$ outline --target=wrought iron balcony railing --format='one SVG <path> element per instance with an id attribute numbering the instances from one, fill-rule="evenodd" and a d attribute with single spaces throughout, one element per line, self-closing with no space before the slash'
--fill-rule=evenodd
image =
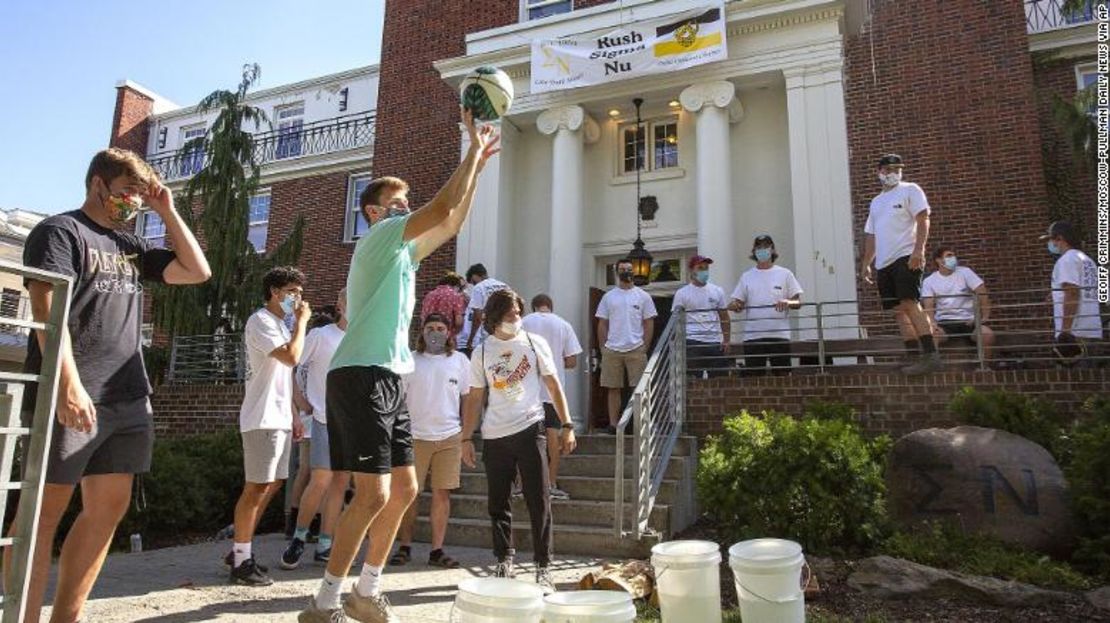
<path id="1" fill-rule="evenodd" d="M 1094 21 L 1094 10 L 1095 0 L 1086 0 L 1083 7 L 1079 10 L 1066 12 L 1063 10 L 1064 0 L 1025 0 L 1025 6 L 1027 21 L 1027 31 L 1030 35 L 1074 26 Z"/>
<path id="2" fill-rule="evenodd" d="M 376 116 L 371 111 L 320 121 L 294 128 L 286 128 L 254 134 L 254 154 L 255 160 L 260 166 L 275 162 L 373 146 Z M 188 178 L 200 171 L 206 163 L 207 155 L 198 149 L 181 149 L 175 151 L 149 155 L 147 161 L 159 174 L 164 181 L 174 181 Z"/>

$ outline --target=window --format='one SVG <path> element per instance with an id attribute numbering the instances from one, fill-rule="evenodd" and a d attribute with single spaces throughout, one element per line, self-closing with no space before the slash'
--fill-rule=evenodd
<path id="1" fill-rule="evenodd" d="M 252 196 L 249 201 L 248 230 L 248 239 L 258 253 L 265 253 L 271 200 L 270 192 L 266 191 Z"/>
<path id="2" fill-rule="evenodd" d="M 22 298 L 22 294 L 19 290 L 8 288 L 3 288 L 0 298 L 0 317 L 7 319 L 22 319 L 20 312 Z M 0 327 L 5 333 L 19 333 L 22 329 L 5 324 Z"/>
<path id="3" fill-rule="evenodd" d="M 524 19 L 527 20 L 539 19 L 553 15 L 570 12 L 573 8 L 573 4 L 572 0 L 523 0 L 522 10 Z"/>
<path id="4" fill-rule="evenodd" d="M 277 159 L 296 157 L 302 153 L 302 147 L 301 143 L 304 112 L 304 104 L 302 102 L 275 109 L 275 116 L 277 122 L 278 138 L 276 155 Z"/>
<path id="5" fill-rule="evenodd" d="M 182 150 L 179 162 L 181 177 L 189 177 L 196 174 L 203 167 L 205 154 L 203 146 L 196 145 L 186 150 L 187 143 L 204 137 L 206 132 L 205 124 L 201 123 L 196 125 L 183 127 L 181 131 L 181 140 Z"/>
<path id="6" fill-rule="evenodd" d="M 678 122 L 675 116 L 651 121 L 645 121 L 639 128 L 634 124 L 623 126 L 620 131 L 621 145 L 621 174 L 635 174 L 638 156 L 643 171 L 650 171 L 679 167 L 679 157 Z M 652 141 L 652 149 L 645 152 L 645 130 L 649 131 Z"/>
<path id="7" fill-rule="evenodd" d="M 669 257 L 665 258 L 653 258 L 650 276 L 650 284 L 674 284 L 681 283 L 684 279 L 682 271 L 682 266 L 685 260 L 679 257 Z M 608 286 L 613 286 L 617 284 L 616 275 L 616 261 L 606 264 L 604 268 L 606 277 L 604 282 Z"/>
<path id="8" fill-rule="evenodd" d="M 350 241 L 356 240 L 367 231 L 369 226 L 363 216 L 359 203 L 359 198 L 372 179 L 370 174 L 352 175 L 349 179 L 345 225 L 345 240 Z"/>
<path id="9" fill-rule="evenodd" d="M 1093 64 L 1076 65 L 1077 90 L 1083 90 L 1097 83 L 1098 78 L 1097 65 Z"/>
<path id="10" fill-rule="evenodd" d="M 161 248 L 165 248 L 166 229 L 165 224 L 159 215 L 149 210 L 145 210 L 140 213 L 137 225 L 137 233 L 151 244 L 152 247 Z"/>

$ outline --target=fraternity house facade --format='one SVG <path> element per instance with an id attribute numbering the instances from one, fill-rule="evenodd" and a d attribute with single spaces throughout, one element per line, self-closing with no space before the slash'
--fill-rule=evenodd
<path id="1" fill-rule="evenodd" d="M 649 290 L 661 308 L 687 279 L 686 259 L 696 252 L 715 258 L 710 279 L 729 292 L 745 268 L 754 234 L 772 235 L 783 265 L 795 272 L 809 301 L 850 301 L 829 330 L 855 338 L 860 315 L 878 308 L 873 288 L 856 279 L 867 205 L 878 189 L 874 166 L 880 154 L 897 151 L 907 162 L 906 179 L 923 185 L 933 207 L 932 243 L 950 244 L 996 291 L 1047 287 L 1052 264 L 1038 238 L 1050 221 L 1065 216 L 1093 226 L 1094 187 L 1052 117 L 1053 97 L 1071 98 L 1094 77 L 1095 26 L 1091 12 L 1064 15 L 1059 0 L 733 0 L 480 0 L 446 3 L 429 0 L 386 0 L 381 67 L 359 70 L 367 85 L 348 101 L 373 119 L 373 141 L 336 154 L 282 158 L 281 111 L 300 102 L 327 102 L 334 122 L 338 93 L 354 76 L 339 74 L 255 94 L 274 109 L 273 157 L 263 170 L 263 187 L 270 190 L 267 231 L 276 238 L 298 213 L 308 217 L 303 264 L 314 304 L 329 302 L 343 282 L 352 240 L 359 230 L 352 200 L 364 174 L 399 176 L 411 182 L 414 205 L 427 200 L 448 177 L 466 147 L 458 125 L 458 83 L 473 68 L 489 64 L 505 70 L 514 82 L 516 103 L 501 124 L 503 152 L 487 166 L 464 233 L 421 264 L 418 296 L 432 287 L 444 272 L 479 262 L 526 297 L 546 291 L 584 341 L 592 334 L 590 299 L 612 285 L 611 265 L 628 253 L 637 234 L 637 160 L 641 163 L 639 194 L 655 198 L 640 222 L 643 240 L 655 259 Z M 601 76 L 569 89 L 569 39 L 613 50 L 664 31 L 687 11 L 699 15 L 718 10 L 695 34 L 696 48 L 721 52 L 709 62 L 665 66 L 645 75 L 626 70 L 627 58 L 604 58 L 591 70 Z M 112 142 L 122 144 L 133 137 L 153 161 L 178 147 L 201 121 L 190 109 L 135 116 L 127 111 L 153 103 L 121 85 Z M 719 379 L 691 384 L 691 415 L 697 432 L 711 431 L 721 412 L 752 401 Z M 587 365 L 567 380 L 572 406 L 586 407 Z M 807 379 L 771 379 L 749 384 L 782 392 Z M 859 411 L 884 408 L 875 396 L 860 396 Z M 637 131 L 635 98 L 642 99 L 642 130 Z M 326 117 L 304 117 L 302 129 Z M 553 80 L 538 87 L 537 70 Z"/>

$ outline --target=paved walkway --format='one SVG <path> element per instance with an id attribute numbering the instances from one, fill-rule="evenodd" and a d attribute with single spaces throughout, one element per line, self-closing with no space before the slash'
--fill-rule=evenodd
<path id="1" fill-rule="evenodd" d="M 293 622 L 317 587 L 323 572 L 323 565 L 311 562 L 312 545 L 308 546 L 300 570 L 284 571 L 278 568 L 277 561 L 286 544 L 281 535 L 266 535 L 255 540 L 256 557 L 262 564 L 270 566 L 275 585 L 263 588 L 229 586 L 222 558 L 231 546 L 229 541 L 208 543 L 137 553 L 114 554 L 109 557 L 85 613 L 89 623 L 192 623 L 205 621 L 240 622 Z M 429 546 L 418 542 L 414 546 L 414 560 L 404 567 L 387 567 L 383 578 L 384 588 L 405 623 L 447 623 L 458 582 L 469 577 L 486 576 L 492 572 L 492 553 L 487 549 L 448 547 L 447 551 L 462 563 L 462 567 L 453 571 L 426 566 Z M 560 589 L 571 590 L 585 573 L 599 566 L 603 560 L 583 558 L 561 558 L 553 567 L 553 575 Z M 531 582 L 532 566 L 528 564 L 521 569 L 520 578 Z M 531 555 L 525 552 L 520 562 L 528 561 Z M 354 570 L 356 574 L 360 568 L 360 556 Z M 42 621 L 49 620 L 44 610 Z"/>

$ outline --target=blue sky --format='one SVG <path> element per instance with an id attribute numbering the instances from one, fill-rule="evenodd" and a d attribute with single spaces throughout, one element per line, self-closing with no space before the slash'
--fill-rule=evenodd
<path id="1" fill-rule="evenodd" d="M 235 88 L 244 62 L 260 63 L 263 78 L 256 88 L 266 88 L 379 61 L 384 0 L 325 0 L 317 3 L 292 0 L 163 0 L 156 2 L 129 0 L 5 0 L 4 17 L 0 22 L 0 138 L 0 208 L 20 208 L 53 213 L 78 207 L 84 197 L 84 174 L 93 152 L 107 146 L 115 99 L 115 83 L 127 77 L 181 105 L 191 105 L 216 88 Z"/>

